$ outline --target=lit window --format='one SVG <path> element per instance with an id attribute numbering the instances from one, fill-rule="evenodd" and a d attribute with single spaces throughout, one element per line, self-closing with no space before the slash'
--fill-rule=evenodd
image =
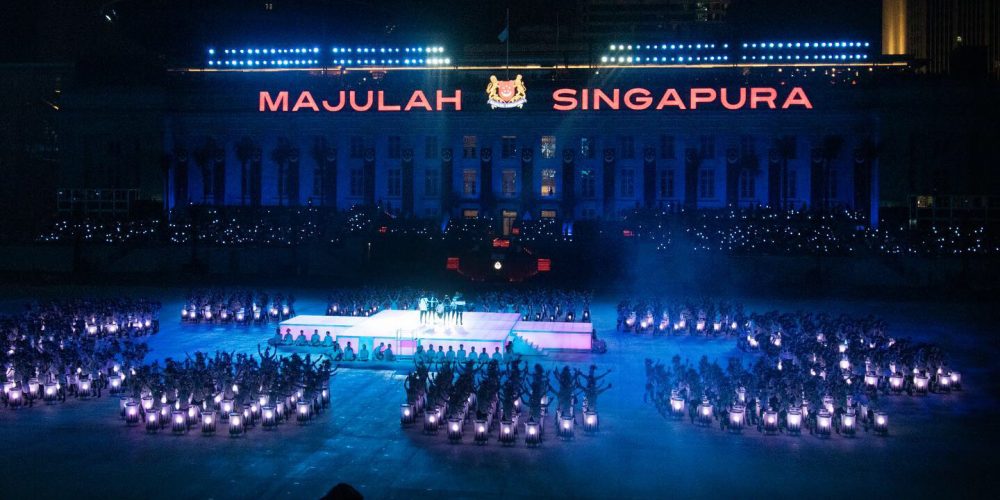
<path id="1" fill-rule="evenodd" d="M 463 193 L 467 196 L 475 196 L 477 193 L 477 173 L 476 169 L 469 168 L 463 170 Z"/>
<path id="2" fill-rule="evenodd" d="M 468 159 L 472 159 L 476 157 L 477 143 L 477 137 L 474 135 L 464 135 L 463 138 L 463 158 Z"/>
<path id="3" fill-rule="evenodd" d="M 540 216 L 541 214 L 541 218 L 546 219 L 552 219 L 556 218 L 556 211 L 554 210 L 542 210 Z"/>
<path id="4" fill-rule="evenodd" d="M 543 169 L 541 172 L 541 196 L 546 197 L 554 196 L 556 191 L 556 171 L 553 169 Z"/>
<path id="5" fill-rule="evenodd" d="M 468 219 L 474 219 L 478 218 L 478 210 L 472 209 L 467 209 L 463 210 L 463 218 Z"/>
<path id="6" fill-rule="evenodd" d="M 556 150 L 556 141 L 555 136 L 542 136 L 540 149 L 541 155 L 543 159 L 550 159 L 554 158 Z"/>

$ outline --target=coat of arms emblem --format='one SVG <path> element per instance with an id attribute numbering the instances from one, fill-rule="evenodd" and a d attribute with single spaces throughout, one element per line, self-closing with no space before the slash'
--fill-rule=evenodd
<path id="1" fill-rule="evenodd" d="M 522 75 L 516 75 L 515 80 L 507 80 L 501 81 L 497 79 L 495 75 L 491 75 L 490 82 L 486 87 L 486 91 L 488 98 L 488 103 L 492 109 L 501 108 L 522 108 L 526 101 L 526 88 L 522 80 Z"/>

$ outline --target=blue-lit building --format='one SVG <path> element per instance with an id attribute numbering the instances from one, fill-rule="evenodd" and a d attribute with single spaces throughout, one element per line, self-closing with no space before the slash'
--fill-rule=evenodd
<path id="1" fill-rule="evenodd" d="M 309 204 L 345 209 L 357 204 L 380 204 L 395 213 L 424 217 L 560 218 L 561 219 L 612 218 L 634 207 L 703 208 L 732 206 L 847 207 L 875 216 L 878 207 L 878 158 L 872 153 L 881 133 L 877 81 L 902 66 L 874 62 L 868 43 L 854 40 L 729 43 L 609 44 L 594 64 L 478 66 L 475 61 L 454 61 L 443 47 L 210 48 L 202 65 L 174 70 L 165 97 L 163 152 L 169 169 L 167 207 L 193 204 L 275 206 Z M 743 89 L 773 88 L 779 96 L 776 102 L 728 110 L 719 100 L 691 108 L 689 89 L 729 90 L 732 104 Z M 520 74 L 525 101 L 512 107 L 490 106 L 487 88 L 491 79 L 513 80 Z M 682 105 L 629 109 L 625 92 L 648 89 L 655 103 L 667 89 L 676 89 Z M 353 111 L 350 102 L 336 113 L 325 110 L 354 94 L 359 110 L 371 97 L 391 110 Z M 555 90 L 576 88 L 576 109 L 558 110 Z M 780 107 L 791 88 L 800 88 L 807 95 L 810 106 Z M 423 91 L 432 112 L 420 102 L 405 109 L 414 91 Z M 446 98 L 462 93 L 460 109 L 453 102 L 434 103 L 438 91 Z M 288 102 L 283 108 L 275 101 L 286 90 Z M 582 89 L 606 94 L 584 98 Z M 299 102 L 304 91 L 316 102 Z"/>

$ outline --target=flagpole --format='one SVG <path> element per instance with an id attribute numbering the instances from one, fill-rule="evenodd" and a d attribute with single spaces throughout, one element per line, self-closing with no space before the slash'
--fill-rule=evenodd
<path id="1" fill-rule="evenodd" d="M 509 80 L 509 42 L 510 38 L 509 13 L 509 7 L 506 10 L 506 32 L 507 30 L 506 39 L 506 55 L 505 74 L 505 78 Z"/>

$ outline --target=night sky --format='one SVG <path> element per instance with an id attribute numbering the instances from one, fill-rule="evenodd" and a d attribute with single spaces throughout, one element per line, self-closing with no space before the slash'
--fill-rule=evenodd
<path id="1" fill-rule="evenodd" d="M 561 32 L 571 37 L 577 8 L 574 0 L 487 2 L 423 1 L 274 0 L 275 11 L 264 12 L 263 1 L 227 0 L 212 2 L 201 0 L 129 0 L 113 2 L 106 0 L 19 0 L 5 10 L 0 41 L 0 62 L 76 62 L 98 59 L 159 61 L 164 62 L 197 54 L 210 44 L 333 42 L 351 40 L 379 43 L 442 43 L 453 47 L 464 44 L 496 42 L 496 35 L 503 29 L 505 8 L 511 7 L 512 43 L 517 43 L 521 29 L 555 27 L 558 18 Z M 869 0 L 734 0 L 722 36 L 744 39 L 755 37 L 842 36 L 861 37 L 877 43 L 880 35 L 880 2 Z"/>

